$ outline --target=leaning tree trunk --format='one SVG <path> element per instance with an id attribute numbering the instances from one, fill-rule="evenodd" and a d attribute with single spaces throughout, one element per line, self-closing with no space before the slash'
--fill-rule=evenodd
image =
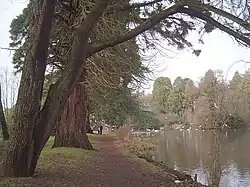
<path id="1" fill-rule="evenodd" d="M 1 92 L 1 84 L 0 87 L 0 123 L 2 130 L 3 139 L 4 141 L 9 139 L 9 135 L 7 123 L 5 118 L 4 111 L 2 103 Z"/>
<path id="2" fill-rule="evenodd" d="M 30 168 L 31 160 L 33 155 L 34 143 L 34 128 L 40 114 L 42 92 L 47 61 L 49 41 L 55 9 L 56 0 L 45 0 L 41 1 L 35 0 L 37 1 L 31 1 L 32 5 L 32 12 L 27 41 L 29 48 L 24 62 L 17 101 L 15 108 L 14 119 L 13 117 L 14 125 L 10 140 L 10 144 L 6 153 L 3 164 L 3 175 L 13 177 L 24 177 L 32 175 L 29 168 Z"/>
<path id="3" fill-rule="evenodd" d="M 63 113 L 60 120 L 59 125 L 57 129 L 54 143 L 53 147 L 71 147 L 87 149 L 93 149 L 93 148 L 90 142 L 86 133 L 87 111 L 86 113 L 87 108 L 86 104 L 86 91 L 83 83 L 78 82 L 68 100 Z"/>
<path id="4" fill-rule="evenodd" d="M 68 59 L 68 63 L 65 69 L 60 77 L 56 83 L 51 85 L 48 91 L 47 97 L 43 107 L 41 111 L 35 126 L 34 133 L 34 145 L 30 167 L 30 174 L 33 175 L 35 171 L 38 160 L 42 150 L 50 136 L 56 123 L 60 120 L 60 115 L 63 111 L 65 105 L 71 93 L 80 77 L 82 70 L 85 65 L 85 62 L 89 54 L 88 55 L 89 46 L 88 42 L 89 36 L 93 29 L 96 25 L 99 19 L 108 6 L 109 0 L 102 0 L 97 2 L 95 6 L 83 22 L 81 22 L 75 31 L 75 33 L 72 44 Z"/>

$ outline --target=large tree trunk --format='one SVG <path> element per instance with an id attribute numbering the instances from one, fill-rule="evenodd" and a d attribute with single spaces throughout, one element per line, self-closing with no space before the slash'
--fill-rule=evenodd
<path id="1" fill-rule="evenodd" d="M 87 111 L 86 102 L 86 91 L 84 85 L 84 83 L 77 83 L 67 102 L 60 120 L 57 130 L 53 147 L 71 147 L 87 149 L 93 149 L 93 148 L 90 142 L 86 133 L 86 128 L 87 116 L 86 109 Z"/>
<path id="2" fill-rule="evenodd" d="M 4 111 L 2 103 L 1 90 L 1 84 L 0 87 L 0 123 L 2 130 L 3 140 L 7 140 L 9 139 L 9 135 L 7 123 L 5 118 Z"/>
<path id="3" fill-rule="evenodd" d="M 5 176 L 18 177 L 30 176 L 31 174 L 29 168 L 31 163 L 33 148 L 33 144 L 34 128 L 39 115 L 41 104 L 41 99 L 43 87 L 46 65 L 47 61 L 49 40 L 51 31 L 56 0 L 44 0 L 42 1 L 31 1 L 32 5 L 32 13 L 29 34 L 27 41 L 29 42 L 29 49 L 26 56 L 22 73 L 20 85 L 14 116 L 14 124 L 13 131 L 11 135 L 9 148 L 7 151 L 3 164 L 3 173 Z"/>
<path id="4" fill-rule="evenodd" d="M 47 0 L 39 1 L 30 1 L 37 4 L 33 4 L 32 8 L 42 10 L 38 15 L 33 15 L 31 25 L 32 30 L 30 47 L 26 57 L 23 69 L 14 118 L 14 126 L 12 135 L 10 141 L 9 149 L 3 163 L 3 173 L 5 176 L 16 177 L 25 177 L 33 175 L 41 152 L 51 134 L 55 124 L 59 121 L 63 108 L 78 80 L 85 62 L 88 55 L 96 51 L 96 50 L 89 49 L 88 39 L 90 34 L 101 16 L 108 6 L 109 0 L 104 0 L 98 1 L 96 5 L 84 20 L 80 23 L 76 29 L 68 60 L 66 67 L 58 81 L 54 84 L 50 86 L 47 97 L 42 109 L 40 109 L 41 103 L 41 98 L 48 51 L 49 37 L 51 29 L 56 0 Z"/>

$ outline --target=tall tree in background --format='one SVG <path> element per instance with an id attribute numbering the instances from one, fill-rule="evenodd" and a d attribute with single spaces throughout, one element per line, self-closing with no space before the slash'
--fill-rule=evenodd
<path id="1" fill-rule="evenodd" d="M 205 24 L 205 31 L 211 31 L 215 27 L 231 35 L 246 45 L 250 45 L 250 39 L 244 34 L 250 30 L 246 21 L 247 17 L 246 14 L 242 14 L 244 17 L 237 18 L 236 16 L 216 7 L 216 3 L 209 4 L 197 1 L 181 1 L 176 3 L 159 1 L 145 2 L 128 5 L 128 3 L 109 6 L 110 1 L 106 0 L 97 1 L 95 5 L 81 11 L 79 13 L 78 19 L 75 25 L 70 25 L 66 28 L 72 28 L 72 45 L 64 55 L 66 62 L 60 78 L 54 83 L 50 87 L 44 104 L 41 109 L 41 100 L 47 60 L 50 36 L 55 7 L 58 1 L 50 0 L 44 0 L 42 1 L 31 1 L 32 13 L 28 37 L 29 42 L 27 44 L 29 51 L 25 56 L 25 61 L 22 71 L 22 77 L 14 117 L 15 127 L 11 136 L 9 149 L 3 163 L 4 173 L 7 176 L 30 176 L 34 173 L 40 153 L 52 132 L 53 127 L 59 119 L 65 105 L 70 95 L 77 83 L 88 58 L 105 49 L 119 44 L 129 40 L 140 34 L 145 33 L 145 42 L 154 41 L 156 35 L 164 38 L 168 40 L 170 45 L 176 46 L 180 49 L 193 46 L 185 38 L 190 30 L 198 29 Z M 103 38 L 103 40 L 92 40 L 90 36 L 98 22 L 103 21 L 102 16 L 104 12 L 114 14 L 120 11 L 128 11 L 132 14 L 136 12 L 145 13 L 132 16 L 130 21 L 136 23 L 126 32 L 119 32 L 111 37 Z M 66 7 L 70 7 L 72 1 L 59 3 L 65 3 Z M 237 27 L 232 26 L 233 24 L 228 24 L 228 20 L 234 22 Z M 234 9 L 235 5 L 227 4 L 227 7 Z M 189 15 L 185 16 L 180 18 L 180 15 Z M 239 12 L 234 10 L 230 12 Z M 228 19 L 225 22 L 223 18 Z"/>
<path id="2" fill-rule="evenodd" d="M 185 105 L 184 117 L 185 121 L 187 121 L 189 123 L 193 123 L 193 118 L 195 110 L 195 103 L 199 95 L 199 89 L 194 83 L 191 79 L 186 79 L 186 81 L 184 93 L 184 107 Z"/>
<path id="3" fill-rule="evenodd" d="M 230 80 L 230 85 L 229 85 L 231 89 L 237 89 L 237 88 L 241 82 L 242 80 L 242 76 L 238 73 L 240 72 L 236 71 L 231 81 Z"/>
<path id="4" fill-rule="evenodd" d="M 3 140 L 7 140 L 9 139 L 9 135 L 7 123 L 5 118 L 3 106 L 2 101 L 2 94 L 1 83 L 0 85 L 0 123 L 2 131 L 3 139 Z"/>
<path id="5" fill-rule="evenodd" d="M 177 77 L 174 82 L 173 84 L 173 88 L 170 93 L 168 99 L 168 107 L 169 111 L 170 111 L 176 114 L 181 118 L 185 108 L 184 94 L 185 88 L 185 82 L 181 77 Z"/>
<path id="6" fill-rule="evenodd" d="M 243 77 L 238 73 L 240 72 L 236 71 L 231 81 L 230 82 L 228 92 L 228 99 L 230 100 L 229 111 L 231 114 L 240 115 L 238 114 L 242 113 L 240 105 L 242 104 L 242 100 L 244 97 L 244 91 L 247 91 L 244 88 Z"/>
<path id="7" fill-rule="evenodd" d="M 195 104 L 196 112 L 195 116 L 196 116 L 195 120 L 196 124 L 201 124 L 205 127 L 209 127 L 215 124 L 216 124 L 216 116 L 217 118 L 216 111 L 216 107 L 218 107 L 218 99 L 217 99 L 219 92 L 218 94 L 217 84 L 218 86 L 218 81 L 215 76 L 215 74 L 212 70 L 208 70 L 206 73 L 199 86 L 200 94 L 200 95 Z"/>
<path id="8" fill-rule="evenodd" d="M 168 77 L 159 77 L 154 81 L 152 93 L 152 100 L 155 105 L 163 111 L 166 112 L 168 108 L 167 106 L 169 104 L 167 103 L 170 92 L 172 90 L 172 86 L 171 81 Z"/>
<path id="9" fill-rule="evenodd" d="M 240 75 L 236 72 L 232 80 L 229 85 L 230 100 L 229 111 L 232 114 L 242 117 L 246 123 L 249 123 L 250 121 L 250 116 L 249 118 L 250 110 L 249 106 L 250 102 L 250 96 L 249 98 L 250 89 L 250 77 L 249 70 L 242 75 Z"/>

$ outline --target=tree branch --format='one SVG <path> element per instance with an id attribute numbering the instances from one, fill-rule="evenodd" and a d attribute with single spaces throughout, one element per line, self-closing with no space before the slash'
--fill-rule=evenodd
<path id="1" fill-rule="evenodd" d="M 238 24 L 247 30 L 250 30 L 250 23 L 249 23 L 246 21 L 225 11 L 217 8 L 211 5 L 200 3 L 196 2 L 198 3 L 194 3 L 196 4 L 190 6 L 190 7 L 197 8 L 197 7 L 203 10 L 211 11 L 215 13 L 216 14 L 217 14 L 234 22 Z"/>
<path id="2" fill-rule="evenodd" d="M 112 39 L 96 44 L 90 44 L 88 52 L 88 56 L 92 56 L 91 55 L 100 51 L 106 48 L 115 46 L 116 45 L 124 42 L 133 38 L 151 28 L 157 24 L 162 20 L 168 18 L 168 16 L 178 13 L 178 9 L 188 4 L 188 2 L 182 1 L 181 1 L 163 11 L 159 13 L 154 15 L 132 30 L 127 32 L 120 36 L 114 39 Z"/>
<path id="3" fill-rule="evenodd" d="M 141 3 L 137 3 L 129 4 L 127 3 L 122 5 L 118 4 L 113 5 L 108 7 L 106 11 L 106 13 L 112 13 L 116 11 L 123 11 L 132 9 L 137 8 L 148 6 L 152 5 L 159 2 L 161 2 L 164 0 L 152 0 L 154 1 L 150 1 Z"/>
<path id="4" fill-rule="evenodd" d="M 215 20 L 211 17 L 204 14 L 198 11 L 188 8 L 180 7 L 179 10 L 180 13 L 184 13 L 190 16 L 193 16 L 205 21 L 208 23 L 209 23 L 215 27 L 227 33 L 237 39 L 241 41 L 249 46 L 250 46 L 250 39 L 229 28 L 223 25 Z"/>
<path id="5" fill-rule="evenodd" d="M 60 1 L 58 1 L 59 5 L 62 5 L 60 6 L 69 12 L 73 10 L 72 9 L 62 1 L 58 0 Z"/>
<path id="6" fill-rule="evenodd" d="M 18 49 L 5 47 L 0 47 L 0 49 L 5 50 L 16 51 Z"/>

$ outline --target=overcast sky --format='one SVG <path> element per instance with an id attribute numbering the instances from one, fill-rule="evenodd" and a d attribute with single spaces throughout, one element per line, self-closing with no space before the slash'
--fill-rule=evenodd
<path id="1" fill-rule="evenodd" d="M 196 47 L 202 50 L 201 56 L 197 57 L 193 55 L 191 50 L 186 50 L 177 55 L 170 54 L 173 57 L 171 58 L 163 56 L 158 56 L 155 63 L 160 64 L 160 66 L 155 74 L 156 77 L 161 76 L 166 76 L 171 77 L 172 81 L 178 76 L 191 78 L 197 82 L 200 78 L 209 69 L 215 70 L 220 69 L 226 73 L 231 64 L 232 64 L 236 61 L 243 60 L 250 61 L 250 50 L 245 48 L 240 47 L 227 35 L 219 31 L 213 31 L 213 32 L 205 36 L 204 39 L 205 44 L 202 45 L 197 43 L 197 37 L 195 34 L 189 37 Z M 10 41 L 9 36 L 9 26 L 12 19 L 22 12 L 22 9 L 27 6 L 28 0 L 1 0 L 0 3 L 0 47 L 7 47 Z M 5 66 L 12 68 L 11 60 L 12 56 L 10 52 L 4 50 L 0 50 L 0 67 Z M 231 68 L 229 72 L 228 77 L 230 79 L 235 71 L 237 70 L 242 73 L 249 67 L 242 63 L 237 63 Z M 152 83 L 150 83 L 151 88 L 147 89 L 147 92 L 151 91 L 152 87 Z M 166 51 L 167 55 L 171 53 Z"/>

